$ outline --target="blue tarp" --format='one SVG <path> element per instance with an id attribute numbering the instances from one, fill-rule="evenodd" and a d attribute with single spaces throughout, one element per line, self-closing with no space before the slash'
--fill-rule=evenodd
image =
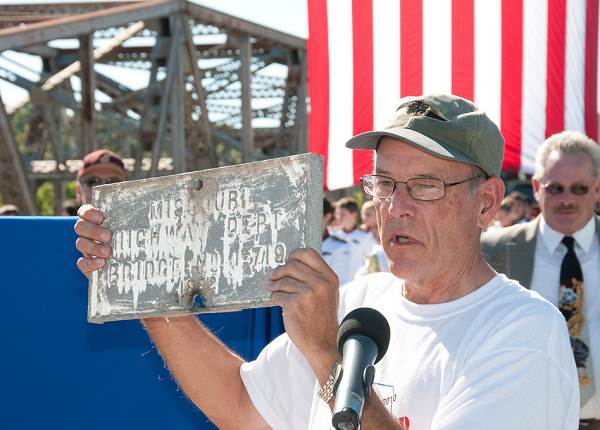
<path id="1" fill-rule="evenodd" d="M 138 320 L 111 322 L 100 325 L 86 323 L 87 279 L 78 272 L 75 264 L 79 254 L 74 247 L 75 235 L 73 228 L 75 217 L 0 217 L 0 233 L 2 240 L 0 251 L 0 324 L 2 336 L 0 342 L 0 429 L 210 429 L 214 428 L 177 387 Z M 266 343 L 283 331 L 279 307 L 201 316 L 202 320 L 232 349 L 247 359 L 253 359 Z"/>

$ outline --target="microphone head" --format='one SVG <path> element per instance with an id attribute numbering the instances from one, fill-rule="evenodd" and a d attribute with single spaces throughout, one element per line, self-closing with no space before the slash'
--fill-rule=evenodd
<path id="1" fill-rule="evenodd" d="M 358 308 L 346 315 L 339 327 L 337 335 L 337 342 L 338 348 L 342 353 L 344 343 L 349 336 L 356 335 L 362 335 L 372 340 L 377 345 L 378 353 L 375 364 L 386 354 L 389 345 L 390 337 L 390 329 L 389 324 L 384 316 L 378 311 L 372 308 L 364 307 Z"/>

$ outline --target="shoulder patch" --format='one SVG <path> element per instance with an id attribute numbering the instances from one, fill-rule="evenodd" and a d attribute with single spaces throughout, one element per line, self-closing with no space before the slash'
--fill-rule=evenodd
<path id="1" fill-rule="evenodd" d="M 328 236 L 330 237 L 335 241 L 337 241 L 343 243 L 347 243 L 347 241 L 346 240 L 336 236 L 332 235 Z"/>

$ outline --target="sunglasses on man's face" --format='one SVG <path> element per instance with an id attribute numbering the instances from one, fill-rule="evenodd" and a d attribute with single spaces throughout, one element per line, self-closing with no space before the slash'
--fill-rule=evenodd
<path id="1" fill-rule="evenodd" d="M 548 184 L 542 184 L 542 186 L 549 194 L 556 195 L 562 194 L 567 188 L 561 184 L 555 183 L 550 183 Z M 572 185 L 568 188 L 572 194 L 580 196 L 588 193 L 590 189 L 590 186 L 582 184 L 577 183 Z"/>
<path id="2" fill-rule="evenodd" d="M 118 177 L 112 177 L 102 178 L 95 176 L 87 176 L 80 179 L 80 183 L 88 187 L 92 188 L 96 186 L 101 185 L 117 183 L 122 181 L 122 179 Z"/>

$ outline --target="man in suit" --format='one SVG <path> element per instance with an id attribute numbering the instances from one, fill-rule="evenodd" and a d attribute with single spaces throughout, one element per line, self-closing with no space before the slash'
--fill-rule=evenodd
<path id="1" fill-rule="evenodd" d="M 542 214 L 528 223 L 517 224 L 500 230 L 491 230 L 482 236 L 482 249 L 485 257 L 494 268 L 540 294 L 560 309 L 566 319 L 580 379 L 581 403 L 580 430 L 600 429 L 600 391 L 600 384 L 594 383 L 594 375 L 600 375 L 600 218 L 593 212 L 600 197 L 600 146 L 579 132 L 566 131 L 549 137 L 539 149 L 536 160 L 536 170 L 531 182 Z"/>

